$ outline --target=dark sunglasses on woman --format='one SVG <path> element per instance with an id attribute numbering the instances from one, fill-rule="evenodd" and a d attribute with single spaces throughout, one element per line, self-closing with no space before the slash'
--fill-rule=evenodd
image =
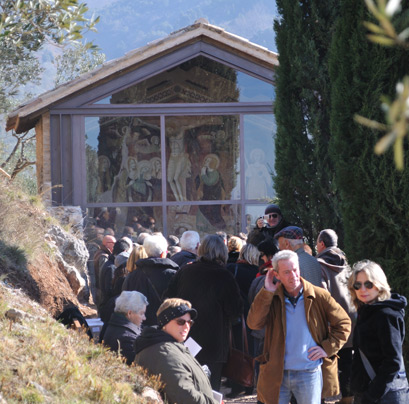
<path id="1" fill-rule="evenodd" d="M 373 282 L 367 281 L 363 283 L 366 289 L 372 289 L 374 286 Z M 353 288 L 356 290 L 357 290 L 361 289 L 362 285 L 363 284 L 360 282 L 356 282 L 353 284 Z"/>
<path id="2" fill-rule="evenodd" d="M 194 324 L 194 320 L 190 320 L 180 319 L 180 318 L 175 320 L 176 322 L 179 326 L 184 326 L 186 322 L 187 323 L 191 326 Z"/>

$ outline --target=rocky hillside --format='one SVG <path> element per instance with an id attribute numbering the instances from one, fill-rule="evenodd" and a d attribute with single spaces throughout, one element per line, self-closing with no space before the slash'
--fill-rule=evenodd
<path id="1" fill-rule="evenodd" d="M 74 244 L 75 237 L 59 226 L 57 220 L 52 218 L 44 208 L 39 197 L 29 197 L 20 190 L 12 186 L 7 179 L 0 178 L 0 276 L 8 285 L 22 290 L 32 299 L 39 303 L 53 316 L 58 315 L 68 303 L 79 305 L 78 294 L 84 285 L 84 281 L 79 274 L 80 270 L 67 263 L 63 256 L 64 252 L 62 238 L 64 234 L 65 241 Z M 80 307 L 84 314 L 93 315 L 92 308 Z M 86 251 L 82 253 L 83 266 L 86 265 Z M 81 245 L 85 246 L 82 242 L 77 241 Z"/>
<path id="2" fill-rule="evenodd" d="M 77 305 L 84 316 L 96 315 L 92 305 L 81 300 L 84 281 L 82 272 L 86 271 L 87 252 L 82 241 L 74 236 L 69 226 L 64 229 L 49 214 L 43 207 L 39 198 L 30 197 L 14 187 L 5 178 L 0 178 L 0 394 L 0 403 L 28 402 L 33 403 L 66 403 L 87 402 L 110 403 L 116 402 L 127 403 L 157 403 L 161 401 L 155 390 L 160 384 L 156 378 L 147 378 L 140 368 L 127 366 L 114 354 L 92 341 L 81 331 L 68 330 L 53 319 L 69 304 Z"/>

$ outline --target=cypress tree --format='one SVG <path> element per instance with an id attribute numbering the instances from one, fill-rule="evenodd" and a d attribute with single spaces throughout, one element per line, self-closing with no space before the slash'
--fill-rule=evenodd
<path id="1" fill-rule="evenodd" d="M 399 172 L 395 169 L 392 150 L 380 157 L 374 154 L 374 146 L 380 134 L 373 131 L 354 122 L 353 117 L 355 113 L 384 123 L 384 117 L 380 107 L 380 98 L 383 93 L 395 98 L 395 85 L 404 75 L 409 73 L 409 52 L 398 48 L 387 48 L 368 42 L 362 21 L 371 19 L 362 1 L 350 0 L 340 0 L 340 17 L 333 39 L 330 61 L 330 74 L 332 85 L 331 138 L 330 152 L 335 168 L 335 185 L 340 197 L 340 209 L 343 219 L 345 235 L 345 249 L 350 263 L 363 259 L 370 259 L 380 264 L 385 271 L 392 288 L 405 295 L 409 295 L 409 153 L 406 142 L 405 151 L 405 168 L 403 172 Z M 402 23 L 408 25 L 408 1 L 403 1 L 404 12 L 395 22 L 402 30 Z"/>
<path id="2" fill-rule="evenodd" d="M 330 108 L 330 91 L 328 65 L 329 52 L 334 24 L 338 11 L 338 1 L 307 1 L 277 0 L 277 6 L 281 18 L 275 22 L 276 41 L 280 65 L 277 70 L 276 81 L 276 97 L 275 112 L 277 125 L 276 144 L 276 167 L 275 187 L 279 200 L 280 206 L 287 221 L 300 225 L 312 243 L 315 239 L 318 231 L 324 228 L 334 228 L 342 239 L 342 225 L 338 211 L 336 194 L 333 188 L 333 165 L 328 153 L 328 147 L 330 136 L 329 124 Z"/>

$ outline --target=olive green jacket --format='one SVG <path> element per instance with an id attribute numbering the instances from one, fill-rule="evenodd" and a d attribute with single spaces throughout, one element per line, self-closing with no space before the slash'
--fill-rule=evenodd
<path id="1" fill-rule="evenodd" d="M 161 375 L 161 380 L 164 384 L 162 392 L 165 399 L 168 404 L 216 404 L 217 402 L 213 397 L 212 389 L 208 378 L 201 367 L 199 363 L 190 353 L 188 349 L 181 343 L 175 342 L 163 341 L 146 347 L 137 353 L 135 362 L 148 370 L 150 374 Z M 151 330 L 143 330 L 154 333 L 164 333 L 159 330 L 155 332 L 152 328 Z M 138 338 L 136 344 L 138 345 Z"/>

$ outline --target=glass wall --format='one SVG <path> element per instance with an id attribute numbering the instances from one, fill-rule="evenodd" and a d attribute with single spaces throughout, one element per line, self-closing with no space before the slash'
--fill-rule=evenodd
<path id="1" fill-rule="evenodd" d="M 272 200 L 275 196 L 272 177 L 274 175 L 275 153 L 274 137 L 276 132 L 276 128 L 274 116 L 272 115 L 244 115 L 244 142 L 245 164 L 245 195 L 246 199 L 254 199 L 262 201 Z"/>
<path id="2" fill-rule="evenodd" d="M 273 102 L 275 98 L 274 87 L 270 84 L 218 62 L 203 56 L 199 56 L 170 69 L 118 92 L 97 102 L 97 104 L 147 104 L 170 103 L 204 103 L 249 102 Z"/>
<path id="3" fill-rule="evenodd" d="M 159 117 L 85 117 L 85 124 L 87 179 L 87 203 L 108 203 L 115 202 L 119 203 L 136 202 L 158 202 L 162 200 L 162 183 L 160 121 Z"/>
<path id="4" fill-rule="evenodd" d="M 203 234 L 225 231 L 233 234 L 249 231 L 258 216 L 263 214 L 265 205 L 276 196 L 273 187 L 275 119 L 271 111 L 275 95 L 273 85 L 209 58 L 199 56 L 115 93 L 99 101 L 98 110 L 109 111 L 110 116 L 85 116 L 86 192 L 86 203 L 95 226 L 114 230 L 118 236 L 132 228 L 136 233 L 146 229 L 162 231 L 167 234 L 181 235 L 185 229 L 196 230 Z M 128 111 L 144 103 L 144 117 Z M 187 115 L 183 106 L 202 103 Z M 172 112 L 164 112 L 168 106 Z M 224 113 L 218 112 L 222 106 Z"/>
<path id="5" fill-rule="evenodd" d="M 119 235 L 129 226 L 139 232 L 146 228 L 164 230 L 169 234 L 178 234 L 183 229 L 194 229 L 203 234 L 222 230 L 231 233 L 249 230 L 258 216 L 263 214 L 265 204 L 275 197 L 272 176 L 274 172 L 274 144 L 275 122 L 272 114 L 243 115 L 243 127 L 240 132 L 240 115 L 164 116 L 162 129 L 160 117 L 85 117 L 87 201 L 96 226 L 106 228 L 112 228 Z M 245 168 L 242 180 L 240 175 L 241 168 Z M 241 137 L 244 148 L 240 151 Z M 245 159 L 242 166 L 240 155 Z M 241 213 L 245 206 L 244 219 Z"/>
<path id="6" fill-rule="evenodd" d="M 228 200 L 241 197 L 237 182 L 240 162 L 239 157 L 239 116 L 210 116 L 170 117 L 166 118 L 166 167 L 167 189 L 167 201 L 201 201 Z M 233 196 L 232 189 L 237 190 Z"/>

